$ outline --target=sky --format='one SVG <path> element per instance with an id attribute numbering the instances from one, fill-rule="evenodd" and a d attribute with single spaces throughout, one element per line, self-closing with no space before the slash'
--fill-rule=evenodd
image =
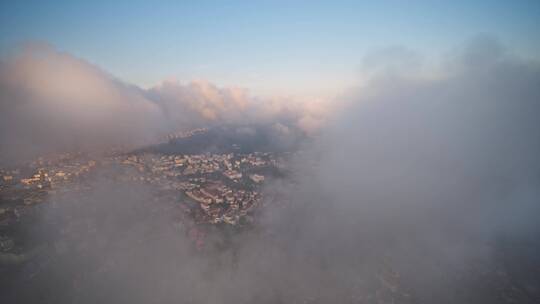
<path id="1" fill-rule="evenodd" d="M 0 54 L 8 54 L 21 45 L 30 42 L 44 42 L 98 66 L 124 81 L 146 88 L 154 86 L 165 80 L 177 80 L 182 82 L 203 79 L 222 86 L 237 86 L 250 89 L 255 95 L 272 95 L 321 98 L 338 94 L 358 80 L 363 57 L 379 49 L 397 45 L 411 48 L 429 57 L 436 57 L 457 46 L 466 39 L 479 33 L 488 33 L 496 37 L 525 57 L 539 58 L 540 44 L 537 38 L 540 34 L 540 1 L 406 1 L 324 1 L 160 1 L 156 3 L 133 1 L 19 1 L 13 2 L 3 1 L 0 5 Z"/>

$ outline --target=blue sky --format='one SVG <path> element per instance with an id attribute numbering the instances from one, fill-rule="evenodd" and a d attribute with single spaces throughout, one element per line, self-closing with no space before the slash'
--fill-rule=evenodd
<path id="1" fill-rule="evenodd" d="M 359 1 L 190 1 L 161 1 L 157 3 L 130 1 L 54 1 L 17 1 L 13 3 L 3 1 L 0 5 L 0 52 L 6 55 L 22 43 L 30 41 L 42 41 L 96 64 L 121 79 L 145 87 L 155 85 L 166 79 L 177 79 L 184 82 L 194 79 L 205 79 L 221 85 L 247 87 L 257 94 L 274 94 L 311 95 L 336 93 L 354 83 L 358 76 L 363 56 L 379 49 L 396 45 L 405 46 L 428 56 L 437 56 L 457 46 L 465 40 L 479 33 L 491 33 L 512 49 L 527 57 L 537 58 L 540 53 L 540 1 L 379 1 L 375 3 Z"/>

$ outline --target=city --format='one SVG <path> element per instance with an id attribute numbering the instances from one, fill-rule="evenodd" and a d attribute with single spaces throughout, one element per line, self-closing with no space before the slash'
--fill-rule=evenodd
<path id="1" fill-rule="evenodd" d="M 41 157 L 19 168 L 1 169 L 0 195 L 2 202 L 0 209 L 0 227 L 8 227 L 30 213 L 35 206 L 48 203 L 51 196 L 58 197 L 74 192 L 82 194 L 92 190 L 87 182 L 95 172 L 103 168 L 115 168 L 115 177 L 123 181 L 143 184 L 149 186 L 156 191 L 156 196 L 175 202 L 182 214 L 179 218 L 188 218 L 193 227 L 221 224 L 232 225 L 248 225 L 254 220 L 253 216 L 262 205 L 261 190 L 266 178 L 279 178 L 285 174 L 285 159 L 287 153 L 254 152 L 246 154 L 236 153 L 218 154 L 166 155 L 143 153 L 117 153 L 106 157 L 96 158 L 80 153 L 66 153 L 50 158 Z M 3 235 L 2 252 L 9 253 L 17 242 Z M 202 240 L 196 240 L 197 246 L 201 248 Z"/>

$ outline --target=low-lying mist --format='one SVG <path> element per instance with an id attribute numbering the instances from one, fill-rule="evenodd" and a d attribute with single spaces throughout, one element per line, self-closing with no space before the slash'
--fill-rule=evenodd
<path id="1" fill-rule="evenodd" d="M 351 91 L 340 101 L 342 110 L 329 117 L 320 134 L 289 162 L 292 177 L 267 181 L 263 191 L 267 197 L 282 198 L 280 202 L 268 201 L 254 225 L 249 230 L 213 229 L 205 251 L 198 251 L 176 224 L 175 205 L 156 198 L 152 188 L 117 179 L 117 168 L 107 168 L 92 178 L 90 190 L 58 198 L 53 196 L 44 208 L 41 226 L 33 233 L 49 250 L 28 269 L 44 268 L 39 282 L 23 295 L 25 283 L 22 277 L 13 280 L 9 297 L 35 303 L 46 297 L 46 302 L 220 303 L 537 303 L 540 299 L 540 220 L 540 65 L 517 57 L 493 40 L 482 37 L 470 41 L 439 66 L 436 75 L 423 75 L 409 65 L 376 68 L 368 83 Z M 3 120 L 2 125 L 2 143 L 18 144 L 23 133 L 8 136 L 6 127 L 17 128 L 19 122 Z M 173 89 L 164 86 L 139 95 L 146 96 L 165 90 L 160 100 L 169 105 Z M 126 127 L 134 116 L 112 112 L 114 122 Z M 218 116 L 202 109 L 202 115 L 212 120 Z M 38 119 L 55 119 L 35 113 Z M 142 132 L 154 130 L 141 124 Z M 294 114 L 295 121 L 306 114 Z"/>

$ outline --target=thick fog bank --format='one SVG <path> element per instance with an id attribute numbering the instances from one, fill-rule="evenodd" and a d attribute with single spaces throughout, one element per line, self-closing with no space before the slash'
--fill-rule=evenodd
<path id="1" fill-rule="evenodd" d="M 176 218 L 178 206 L 156 198 L 153 188 L 122 181 L 116 169 L 97 174 L 88 182 L 89 190 L 61 198 L 51 197 L 51 204 L 45 206 L 43 225 L 34 235 L 49 247 L 49 252 L 23 270 L 38 275 L 29 283 L 25 272 L 12 281 L 9 297 L 29 301 L 43 297 L 51 302 L 224 303 L 538 303 L 540 299 L 540 222 L 537 217 L 540 212 L 540 65 L 514 57 L 492 40 L 482 38 L 470 42 L 439 67 L 441 71 L 435 75 L 422 75 L 410 64 L 376 68 L 370 82 L 349 94 L 341 112 L 332 117 L 316 142 L 305 147 L 290 164 L 291 179 L 265 180 L 266 207 L 250 230 L 214 229 L 203 252 L 197 251 Z"/>
<path id="2" fill-rule="evenodd" d="M 297 161 L 299 186 L 291 192 L 292 209 L 271 218 L 270 223 L 288 251 L 303 259 L 317 261 L 313 266 L 333 281 L 324 285 L 309 274 L 305 278 L 317 292 L 336 283 L 329 291 L 341 295 L 347 294 L 352 282 L 377 276 L 364 271 L 364 267 L 382 268 L 384 259 L 399 275 L 400 284 L 418 303 L 491 303 L 511 301 L 534 303 L 540 296 L 540 278 L 533 269 L 539 268 L 540 236 L 540 119 L 540 65 L 536 62 L 526 62 L 509 54 L 497 43 L 483 36 L 466 44 L 459 53 L 440 66 L 444 73 L 436 77 L 423 77 L 399 68 L 381 69 L 367 85 L 351 93 L 346 111 L 331 120 L 313 153 L 313 160 L 304 155 Z"/>

